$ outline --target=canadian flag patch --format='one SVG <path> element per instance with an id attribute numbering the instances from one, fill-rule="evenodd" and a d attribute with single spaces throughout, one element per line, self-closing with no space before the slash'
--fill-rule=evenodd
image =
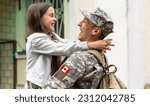
<path id="1" fill-rule="evenodd" d="M 57 70 L 55 74 L 54 72 L 54 77 L 61 81 L 68 73 L 71 69 L 67 66 L 66 65 L 62 65 L 59 69 L 58 72 Z"/>
<path id="2" fill-rule="evenodd" d="M 64 65 L 63 64 L 60 68 L 60 70 L 66 74 L 70 71 L 69 67 L 68 67 Z"/>

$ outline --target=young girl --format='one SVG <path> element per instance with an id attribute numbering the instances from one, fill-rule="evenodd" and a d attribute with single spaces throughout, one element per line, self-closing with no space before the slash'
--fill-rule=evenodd
<path id="1" fill-rule="evenodd" d="M 108 50 L 110 45 L 111 46 L 114 44 L 111 44 L 111 39 L 104 40 L 100 40 L 95 42 L 76 42 L 60 38 L 57 34 L 54 33 L 54 26 L 56 22 L 56 19 L 54 9 L 52 5 L 45 3 L 34 3 L 29 6 L 27 13 L 27 36 L 26 51 L 27 57 L 26 74 L 26 78 L 27 82 L 26 84 L 27 88 L 31 89 L 35 89 L 42 88 L 54 72 L 58 68 L 59 64 L 59 58 L 56 56 L 68 56 L 72 53 L 76 51 L 91 49 L 106 50 Z"/>

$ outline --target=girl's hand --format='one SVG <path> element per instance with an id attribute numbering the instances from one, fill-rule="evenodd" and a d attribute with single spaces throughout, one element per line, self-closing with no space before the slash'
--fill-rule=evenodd
<path id="1" fill-rule="evenodd" d="M 111 50 L 110 47 L 110 46 L 114 46 L 114 44 L 112 44 L 112 39 L 106 39 L 104 40 L 100 40 L 93 42 L 88 42 L 88 45 L 89 49 L 96 49 L 101 51 L 106 52 L 106 50 Z"/>

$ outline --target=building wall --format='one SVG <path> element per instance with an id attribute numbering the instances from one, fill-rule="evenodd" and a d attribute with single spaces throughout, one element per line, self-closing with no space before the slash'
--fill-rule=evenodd
<path id="1" fill-rule="evenodd" d="M 26 81 L 26 58 L 18 58 L 17 61 L 17 80 L 18 78 L 17 83 L 17 88 L 23 88 Z"/>
<path id="2" fill-rule="evenodd" d="M 17 0 L 16 5 L 16 16 L 15 16 L 17 21 L 16 21 L 15 25 L 16 23 L 16 33 L 17 47 L 17 52 L 22 52 L 20 51 L 25 50 L 25 33 L 26 29 L 25 28 L 25 24 L 26 10 L 26 3 L 27 5 L 26 0 L 20 0 L 20 3 L 19 2 L 18 0 Z M 20 4 L 20 6 L 18 5 Z"/>
<path id="3" fill-rule="evenodd" d="M 6 43 L 4 44 L 0 44 L 0 88 L 5 89 L 13 88 L 13 79 L 14 81 L 13 74 L 13 55 L 12 53 L 13 49 L 13 45 L 10 43 Z"/>
<path id="4" fill-rule="evenodd" d="M 144 17 L 143 12 L 144 14 L 143 4 L 143 0 L 128 0 L 128 5 L 127 3 L 128 10 L 127 17 L 128 27 L 127 25 L 128 31 L 128 55 L 129 73 L 128 75 L 129 79 L 129 86 L 132 88 L 144 88 L 144 79 L 145 81 L 144 72 L 144 36 L 145 36 L 143 32 L 144 32 Z M 138 14 L 141 13 L 140 15 Z M 138 84 L 137 82 L 138 80 Z"/>
<path id="5" fill-rule="evenodd" d="M 0 15 L 1 13 L 0 18 L 0 39 L 10 39 L 8 40 L 12 39 L 15 40 L 16 34 L 16 23 L 15 25 L 16 19 L 15 20 L 16 16 L 16 0 L 0 0 Z M 13 88 L 13 58 L 14 60 L 13 55 L 14 57 L 13 52 L 13 45 L 10 43 L 6 43 L 8 44 L 0 44 L 0 88 Z"/>
<path id="6" fill-rule="evenodd" d="M 24 38 L 25 28 L 24 29 L 25 23 L 24 25 L 25 13 L 24 9 L 25 4 L 24 2 L 20 2 L 22 3 L 22 10 L 17 10 L 19 9 L 18 2 L 17 0 L 0 0 L 0 14 L 1 12 L 0 19 L 0 39 L 16 40 L 17 42 L 18 51 L 20 51 L 24 48 L 25 44 Z M 6 43 L 8 44 L 0 44 L 0 88 L 13 88 L 13 67 L 14 67 L 13 64 L 14 55 L 13 48 L 11 43 Z M 24 85 L 25 81 L 25 65 L 26 59 L 24 58 L 17 58 L 17 78 L 17 86 L 20 85 Z M 20 1 L 24 1 L 26 0 L 22 0 Z"/>
<path id="7" fill-rule="evenodd" d="M 144 63 L 145 62 L 144 66 L 145 70 L 145 82 L 146 84 L 150 84 L 150 64 L 149 66 L 150 60 L 150 54 L 149 56 L 150 52 L 150 41 L 149 43 L 150 37 L 150 19 L 149 21 L 150 17 L 150 12 L 149 14 L 150 6 L 150 1 L 148 0 L 144 0 L 144 36 L 145 34 L 144 39 L 144 61 L 145 59 Z"/>
<path id="8" fill-rule="evenodd" d="M 3 39 L 1 38 L 6 39 L 15 39 L 16 32 L 16 28 L 15 26 L 16 18 L 15 20 L 16 16 L 15 17 L 16 13 L 16 1 L 14 0 L 0 0 L 0 14 L 1 12 L 0 19 L 0 38 Z"/>
<path id="9" fill-rule="evenodd" d="M 25 25 L 26 9 L 26 4 L 27 4 L 26 0 L 20 0 L 20 7 L 19 5 L 19 1 L 16 2 L 16 17 L 15 15 L 16 19 L 16 34 L 17 48 L 17 52 L 23 52 L 24 49 L 25 51 L 25 30 L 26 32 Z M 26 59 L 25 54 L 21 54 L 23 55 L 20 55 L 16 57 L 17 59 L 17 88 L 21 88 L 24 87 L 26 76 Z M 30 2 L 29 0 L 28 2 Z"/>

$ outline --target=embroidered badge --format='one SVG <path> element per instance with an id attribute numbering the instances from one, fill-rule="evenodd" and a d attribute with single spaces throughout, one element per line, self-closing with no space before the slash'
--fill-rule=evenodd
<path id="1" fill-rule="evenodd" d="M 60 67 L 60 71 L 61 69 L 66 75 L 68 73 L 70 69 L 69 68 L 69 67 L 63 65 L 63 66 Z"/>
<path id="2" fill-rule="evenodd" d="M 68 73 L 70 70 L 70 68 L 68 66 L 64 65 L 62 65 L 59 69 L 54 75 L 54 77 L 58 79 L 58 80 L 62 80 Z"/>

